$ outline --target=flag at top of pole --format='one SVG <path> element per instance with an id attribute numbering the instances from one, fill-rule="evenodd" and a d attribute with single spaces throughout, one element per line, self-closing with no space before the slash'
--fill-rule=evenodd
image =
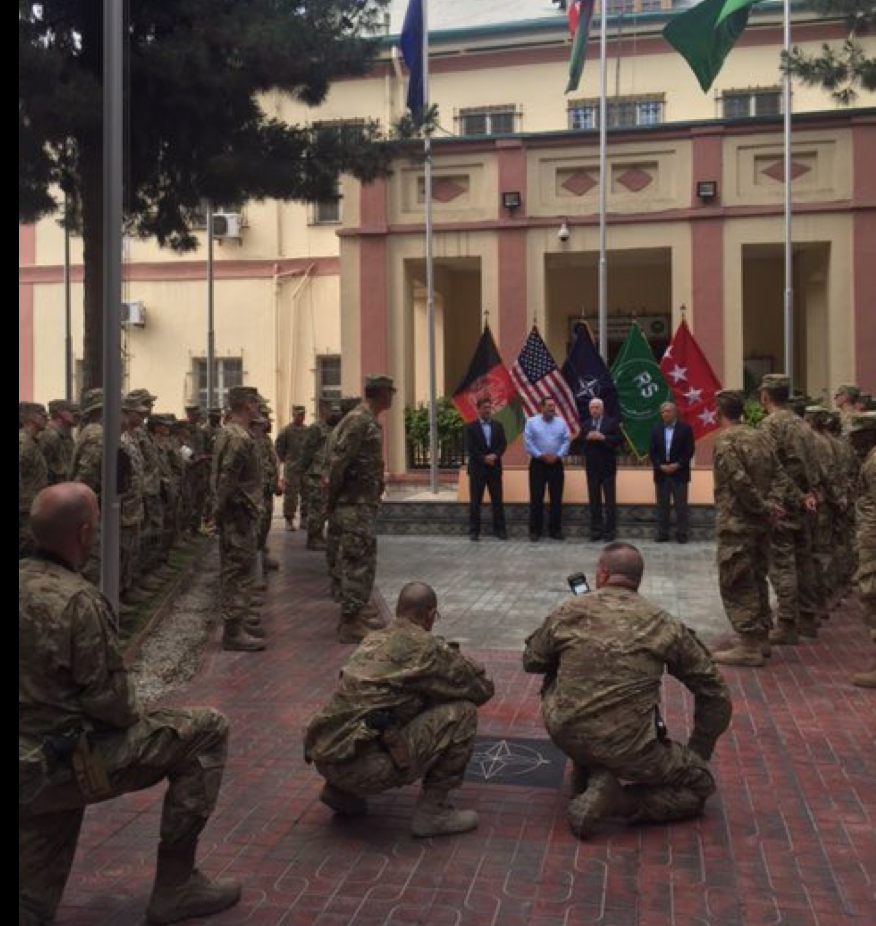
<path id="1" fill-rule="evenodd" d="M 409 76 L 407 99 L 407 107 L 415 119 L 420 119 L 426 108 L 424 67 L 425 51 L 424 11 L 423 6 L 426 0 L 410 0 L 404 19 L 399 44 L 402 56 L 408 68 Z"/>
<path id="2" fill-rule="evenodd" d="M 565 93 L 569 93 L 578 89 L 586 58 L 587 46 L 592 18 L 595 6 L 595 0 L 571 0 L 567 9 L 569 29 L 573 42 L 570 55 L 568 81 L 566 86 Z"/>

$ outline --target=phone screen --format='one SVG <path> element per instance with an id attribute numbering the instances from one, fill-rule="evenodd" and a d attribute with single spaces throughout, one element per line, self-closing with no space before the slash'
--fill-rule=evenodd
<path id="1" fill-rule="evenodd" d="M 569 576 L 567 581 L 571 590 L 574 595 L 581 595 L 590 592 L 590 588 L 585 573 L 576 573 Z"/>

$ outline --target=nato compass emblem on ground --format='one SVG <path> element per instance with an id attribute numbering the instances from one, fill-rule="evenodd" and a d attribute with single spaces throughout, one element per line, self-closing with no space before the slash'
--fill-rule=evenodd
<path id="1" fill-rule="evenodd" d="M 472 758 L 471 764 L 484 780 L 510 776 L 517 777 L 530 774 L 545 765 L 549 765 L 551 760 L 535 749 L 502 739 L 491 743 L 477 742 Z"/>

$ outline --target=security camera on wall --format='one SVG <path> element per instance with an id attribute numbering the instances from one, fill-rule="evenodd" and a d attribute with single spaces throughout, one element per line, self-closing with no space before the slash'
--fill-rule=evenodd
<path id="1" fill-rule="evenodd" d="M 557 237 L 560 242 L 567 242 L 570 238 L 570 230 L 565 220 L 560 227 L 557 233 Z"/>

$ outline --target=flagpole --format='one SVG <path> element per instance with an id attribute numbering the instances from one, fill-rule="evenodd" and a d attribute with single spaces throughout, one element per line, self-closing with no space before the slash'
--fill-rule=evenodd
<path id="1" fill-rule="evenodd" d="M 438 448 L 436 366 L 433 251 L 432 206 L 432 165 L 431 134 L 427 127 L 424 136 L 424 189 L 426 264 L 426 306 L 429 406 L 430 486 L 433 495 L 439 492 L 438 470 Z M 422 61 L 423 83 L 423 114 L 427 113 L 429 106 L 428 8 L 428 0 L 422 0 Z"/>
<path id="2" fill-rule="evenodd" d="M 784 70 L 783 84 L 784 160 L 783 168 L 784 178 L 784 300 L 783 304 L 784 330 L 785 372 L 794 387 L 794 340 L 792 214 L 791 126 L 792 106 L 790 69 L 786 66 Z M 787 62 L 791 49 L 791 33 L 790 0 L 783 0 L 783 42 L 785 59 Z"/>
<path id="3" fill-rule="evenodd" d="M 605 360 L 608 355 L 607 270 L 606 251 L 607 189 L 607 29 L 607 0 L 600 0 L 600 57 L 599 80 L 599 245 L 598 272 L 598 298 L 599 352 Z"/>

